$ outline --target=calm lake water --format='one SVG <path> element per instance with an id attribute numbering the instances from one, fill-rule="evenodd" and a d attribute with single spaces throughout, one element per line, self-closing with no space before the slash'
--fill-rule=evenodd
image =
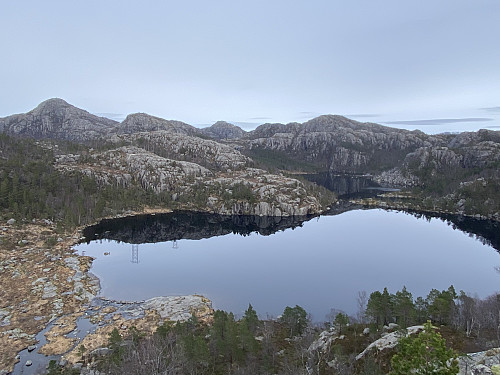
<path id="1" fill-rule="evenodd" d="M 364 290 L 369 293 L 387 287 L 391 293 L 406 286 L 415 296 L 426 296 L 432 287 L 441 290 L 453 284 L 456 289 L 484 297 L 500 289 L 500 273 L 494 268 L 500 265 L 500 255 L 491 245 L 486 244 L 436 218 L 424 219 L 405 213 L 380 210 L 356 210 L 333 216 L 324 216 L 307 221 L 269 222 L 261 223 L 259 218 L 239 219 L 236 224 L 206 215 L 166 215 L 110 222 L 88 235 L 111 238 L 115 240 L 100 239 L 76 246 L 77 251 L 96 258 L 91 271 L 101 279 L 101 295 L 118 300 L 141 300 L 162 295 L 201 294 L 211 299 L 215 308 L 223 309 L 241 315 L 250 302 L 261 316 L 277 316 L 288 306 L 300 305 L 313 315 L 314 320 L 321 322 L 333 307 L 355 314 L 357 292 Z M 295 228 L 283 230 L 289 224 Z M 493 237 L 498 230 L 493 227 Z"/>

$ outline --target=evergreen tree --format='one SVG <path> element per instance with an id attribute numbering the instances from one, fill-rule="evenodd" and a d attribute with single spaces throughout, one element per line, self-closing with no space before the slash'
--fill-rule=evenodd
<path id="1" fill-rule="evenodd" d="M 428 306 L 428 312 L 431 318 L 436 321 L 443 324 L 449 324 L 451 321 L 451 316 L 455 308 L 455 304 L 454 300 L 458 297 L 452 284 L 448 289 L 440 292 L 436 289 L 432 289 L 427 297 L 426 301 Z"/>
<path id="2" fill-rule="evenodd" d="M 255 335 L 259 322 L 258 316 L 256 312 L 253 308 L 251 304 L 250 303 L 248 308 L 245 312 L 242 322 L 247 325 L 249 332 Z"/>
<path id="3" fill-rule="evenodd" d="M 457 354 L 451 349 L 446 349 L 446 343 L 439 333 L 435 331 L 429 320 L 424 326 L 424 331 L 416 336 L 403 337 L 399 340 L 398 347 L 398 353 L 393 356 L 391 360 L 392 370 L 389 375 L 406 375 L 410 374 L 427 375 L 453 375 L 459 373 Z"/>
<path id="4" fill-rule="evenodd" d="M 335 318 L 333 324 L 336 329 L 337 329 L 338 333 L 338 334 L 342 334 L 342 330 L 349 324 L 349 318 L 347 314 L 340 312 L 335 316 Z"/>
<path id="5" fill-rule="evenodd" d="M 120 362 L 122 360 L 122 356 L 124 352 L 124 348 L 121 344 L 123 340 L 117 328 L 114 328 L 108 336 L 108 346 L 112 351 L 112 353 L 110 357 L 111 361 L 116 364 Z"/>
<path id="6" fill-rule="evenodd" d="M 394 297 L 394 313 L 396 317 L 397 323 L 401 326 L 405 328 L 410 325 L 415 315 L 415 308 L 412 295 L 411 293 L 407 291 L 405 285 L 401 291 L 397 291 Z"/>
<path id="7" fill-rule="evenodd" d="M 366 315 L 371 318 L 372 322 L 376 324 L 378 328 L 383 325 L 386 325 L 393 320 L 393 302 L 394 296 L 389 294 L 388 289 L 384 287 L 383 294 L 378 291 L 371 293 L 367 305 Z"/>
<path id="8" fill-rule="evenodd" d="M 415 318 L 417 323 L 419 324 L 427 320 L 428 318 L 428 306 L 426 300 L 425 300 L 420 296 L 416 298 L 415 303 Z"/>
<path id="9" fill-rule="evenodd" d="M 305 330 L 308 324 L 307 315 L 306 311 L 300 306 L 297 305 L 293 308 L 287 306 L 284 311 L 280 320 L 280 322 L 285 324 L 285 325 L 289 331 L 289 337 L 293 337 L 302 334 Z"/>

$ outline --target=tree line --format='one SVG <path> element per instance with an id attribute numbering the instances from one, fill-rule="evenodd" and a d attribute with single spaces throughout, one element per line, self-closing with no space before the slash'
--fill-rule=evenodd
<path id="1" fill-rule="evenodd" d="M 156 193 L 152 191 L 146 190 L 137 184 L 126 188 L 110 185 L 98 185 L 94 179 L 79 172 L 61 172 L 54 167 L 54 144 L 48 143 L 43 147 L 42 143 L 29 139 L 12 137 L 2 133 L 0 137 L 0 212 L 3 216 L 30 220 L 34 218 L 43 218 L 58 222 L 68 227 L 78 226 L 91 223 L 100 218 L 129 210 L 137 210 L 148 205 L 153 206 L 157 205 L 168 206 L 172 204 L 171 193 Z M 66 142 L 58 142 L 58 149 L 68 151 L 79 150 L 84 146 Z"/>
<path id="2" fill-rule="evenodd" d="M 379 328 L 390 323 L 396 323 L 404 328 L 416 324 L 421 324 L 429 320 L 437 324 L 449 326 L 462 331 L 469 337 L 473 335 L 479 340 L 484 333 L 494 334 L 496 339 L 500 344 L 500 294 L 494 294 L 484 299 L 471 296 L 462 291 L 457 293 L 453 285 L 445 290 L 432 289 L 426 298 L 420 297 L 414 299 L 411 293 L 405 287 L 391 295 L 385 287 L 382 292 L 378 291 L 371 293 L 367 302 L 365 313 L 365 318 Z"/>
<path id="3" fill-rule="evenodd" d="M 107 374 L 173 374 L 177 375 L 208 374 L 276 374 L 281 375 L 304 374 L 381 375 L 386 373 L 397 375 L 411 373 L 417 367 L 423 369 L 421 374 L 434 374 L 438 366 L 442 374 L 456 374 L 458 370 L 456 358 L 463 349 L 459 342 L 467 340 L 475 342 L 477 350 L 500 345 L 499 327 L 500 307 L 500 293 L 481 299 L 469 296 L 463 292 L 456 293 L 454 286 L 444 290 L 432 289 L 426 298 L 416 298 L 405 288 L 392 294 L 386 288 L 381 292 L 376 290 L 368 296 L 360 292 L 359 302 L 362 309 L 355 318 L 339 310 L 333 310 L 324 324 L 313 324 L 304 308 L 287 306 L 277 319 L 260 319 L 251 304 L 239 320 L 233 313 L 220 310 L 215 311 L 211 322 L 200 322 L 194 315 L 186 322 L 166 322 L 157 328 L 153 335 L 147 335 L 133 328 L 125 335 L 115 328 L 108 337 L 107 354 L 96 356 L 80 346 L 79 350 L 83 362 Z M 415 324 L 424 325 L 422 333 L 401 340 L 396 349 L 370 353 L 360 360 L 356 360 L 356 356 L 388 330 L 389 323 L 397 323 L 389 329 L 402 329 L 400 337 L 404 337 L 404 327 Z M 324 337 L 325 332 L 338 337 L 327 345 L 312 345 L 318 338 Z M 48 375 L 70 373 L 71 369 L 65 369 L 53 363 Z M 446 338 L 440 335 L 440 331 L 446 332 Z"/>

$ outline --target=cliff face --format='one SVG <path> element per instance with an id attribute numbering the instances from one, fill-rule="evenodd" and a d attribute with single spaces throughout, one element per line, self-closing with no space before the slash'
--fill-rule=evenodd
<path id="1" fill-rule="evenodd" d="M 461 168 L 467 169 L 474 168 L 483 168 L 500 161 L 500 136 L 499 132 L 484 130 L 478 132 L 470 133 L 462 133 L 450 139 L 446 146 L 436 147 L 423 147 L 418 149 L 414 152 L 407 155 L 403 164 L 406 167 L 415 169 L 432 168 L 436 173 L 445 172 L 450 169 Z"/>
<path id="2" fill-rule="evenodd" d="M 429 136 L 417 131 L 412 132 L 368 123 L 361 123 L 339 116 L 326 115 L 313 119 L 303 124 L 292 123 L 287 125 L 279 124 L 266 124 L 247 134 L 241 144 L 249 150 L 261 149 L 277 151 L 289 155 L 291 159 L 304 160 L 318 164 L 324 169 L 333 171 L 362 173 L 384 168 L 396 166 L 406 154 L 422 147 L 429 147 L 442 144 L 444 140 L 438 137 Z"/>
<path id="3" fill-rule="evenodd" d="M 64 171 L 79 171 L 96 180 L 102 185 L 109 184 L 120 186 L 126 188 L 135 182 L 145 189 L 153 190 L 157 193 L 174 188 L 181 182 L 190 177 L 200 177 L 210 175 L 210 171 L 202 166 L 192 163 L 163 158 L 139 148 L 131 146 L 127 146 L 103 152 L 91 152 L 84 160 L 74 155 L 58 155 L 56 164 L 57 168 Z"/>

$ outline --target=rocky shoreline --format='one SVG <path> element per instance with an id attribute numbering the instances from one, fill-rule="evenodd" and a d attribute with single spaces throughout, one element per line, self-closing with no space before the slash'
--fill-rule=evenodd
<path id="1" fill-rule="evenodd" d="M 99 292 L 99 280 L 89 272 L 92 261 L 90 257 L 76 256 L 71 246 L 80 239 L 78 231 L 63 233 L 50 220 L 37 220 L 27 223 L 18 223 L 9 220 L 10 224 L 1 227 L 0 268 L 0 280 L 1 300 L 3 304 L 0 327 L 0 344 L 2 348 L 0 355 L 0 370 L 11 372 L 18 359 L 17 354 L 22 350 L 36 344 L 35 336 L 49 324 L 63 316 L 81 313 L 86 305 Z"/>
<path id="2" fill-rule="evenodd" d="M 98 279 L 90 273 L 93 258 L 76 255 L 72 247 L 83 239 L 83 227 L 64 233 L 53 223 L 47 220 L 18 223 L 10 219 L 1 229 L 2 246 L 0 250 L 0 284 L 2 292 L 2 300 L 8 304 L 0 308 L 0 343 L 2 347 L 0 362 L 0 374 L 11 373 L 19 359 L 18 353 L 37 344 L 35 336 L 50 324 L 50 328 L 45 334 L 46 344 L 36 349 L 36 353 L 61 357 L 62 363 L 77 364 L 81 359 L 80 345 L 84 346 L 88 356 L 98 355 L 99 349 L 106 346 L 109 334 L 115 328 L 125 335 L 133 326 L 144 332 L 152 332 L 166 320 L 187 320 L 193 312 L 200 320 L 209 321 L 213 312 L 210 301 L 201 296 L 157 297 L 146 301 L 134 302 L 120 302 L 97 297 L 100 288 Z M 383 199 L 340 201 L 324 214 L 336 214 L 361 208 L 377 208 L 411 211 L 411 207 L 396 202 L 388 203 Z M 129 217 L 139 214 L 150 214 L 169 213 L 173 211 L 147 208 L 143 211 L 129 212 L 110 218 Z M 80 338 L 75 337 L 78 322 L 83 319 L 87 320 L 94 328 Z M 458 214 L 444 211 L 417 210 L 420 213 L 441 214 Z M 403 195 L 399 193 L 391 193 L 392 198 Z M 477 219 L 485 218 L 472 216 Z"/>
<path id="3" fill-rule="evenodd" d="M 395 193 L 388 193 L 381 197 L 372 198 L 352 199 L 349 201 L 354 204 L 372 208 L 377 208 L 394 210 L 411 211 L 433 215 L 453 215 L 466 217 L 481 220 L 488 220 L 500 222 L 500 213 L 489 214 L 487 215 L 464 213 L 466 212 L 459 210 L 455 211 L 443 209 L 438 207 L 434 208 L 428 208 L 417 202 L 403 201 L 414 198 L 411 195 Z M 392 201 L 394 198 L 403 200 L 400 201 Z"/>
<path id="4" fill-rule="evenodd" d="M 93 258 L 76 254 L 72 247 L 84 239 L 83 231 L 92 224 L 66 232 L 50 220 L 17 221 L 10 218 L 5 225 L 0 227 L 0 288 L 4 306 L 0 306 L 0 375 L 12 373 L 15 366 L 27 366 L 20 362 L 19 353 L 27 350 L 35 356 L 39 354 L 52 358 L 56 355 L 64 364 L 75 364 L 81 360 L 80 345 L 84 345 L 89 354 L 106 345 L 110 332 L 115 328 L 125 336 L 132 327 L 151 333 L 166 320 L 175 321 L 186 321 L 193 313 L 202 321 L 210 321 L 212 313 L 211 301 L 202 296 L 160 296 L 144 301 L 131 302 L 115 301 L 97 297 L 100 289 L 99 279 L 90 272 Z M 132 217 L 139 215 L 171 214 L 173 209 L 147 207 L 139 211 L 129 211 L 99 220 L 96 224 L 102 220 Z M 80 319 L 87 319 L 96 328 L 80 339 L 75 334 Z M 46 343 L 39 348 L 36 336 L 48 327 L 44 335 Z M 31 367 L 35 361 L 30 359 L 26 361 Z M 265 219 L 260 215 L 259 220 Z"/>
<path id="5" fill-rule="evenodd" d="M 117 327 L 124 334 L 132 325 L 143 330 L 152 332 L 167 319 L 172 321 L 187 320 L 193 313 L 203 320 L 209 320 L 212 312 L 211 301 L 201 296 L 159 297 L 150 300 L 133 303 L 106 300 L 97 298 L 100 289 L 99 280 L 90 271 L 93 258 L 76 254 L 72 247 L 82 239 L 82 227 L 70 232 L 62 233 L 55 224 L 48 220 L 35 220 L 31 222 L 18 223 L 14 220 L 8 220 L 9 224 L 0 227 L 0 285 L 2 306 L 0 312 L 0 374 L 7 374 L 14 371 L 14 365 L 20 361 L 19 352 L 31 348 L 30 352 L 38 353 L 49 356 L 59 356 L 64 355 L 63 359 L 70 363 L 78 362 L 77 350 L 80 344 L 96 349 L 100 345 L 106 345 L 109 332 Z M 78 320 L 85 316 L 99 326 L 95 333 L 85 336 L 82 343 L 79 339 L 71 335 L 76 329 Z M 50 328 L 45 334 L 46 344 L 38 349 L 36 335 L 50 324 Z M 159 210 L 145 210 L 149 213 Z"/>

